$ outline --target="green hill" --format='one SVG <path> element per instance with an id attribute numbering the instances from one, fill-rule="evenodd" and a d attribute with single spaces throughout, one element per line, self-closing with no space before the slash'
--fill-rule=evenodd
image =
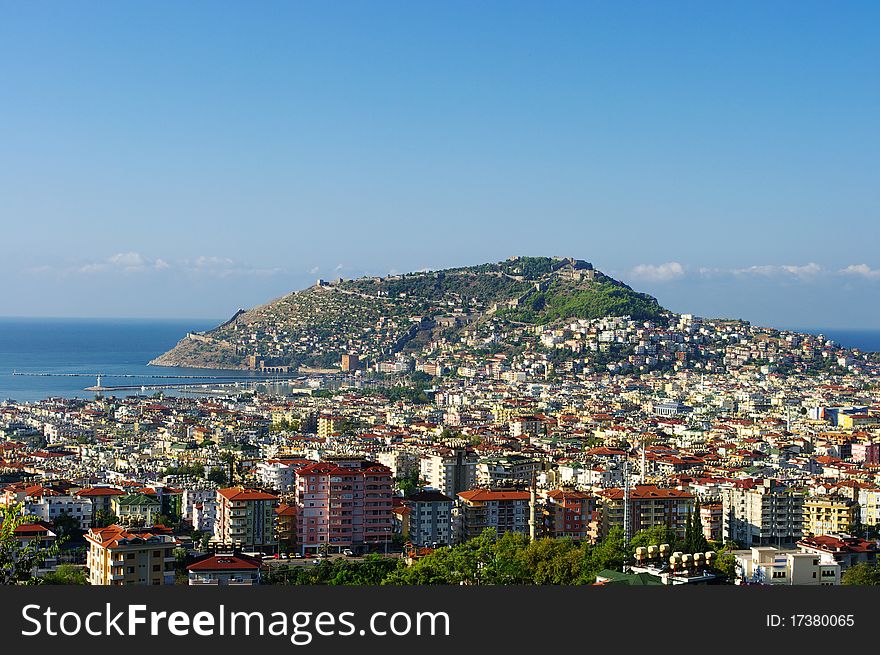
<path id="1" fill-rule="evenodd" d="M 568 258 L 534 257 L 513 257 L 502 262 L 434 271 L 321 283 L 252 309 L 240 312 L 213 330 L 184 338 L 172 350 L 156 358 L 150 364 L 218 368 L 247 368 L 256 366 L 325 367 L 336 365 L 344 352 L 373 361 L 400 350 L 408 342 L 440 322 L 454 329 L 470 322 L 493 318 L 521 323 L 546 324 L 565 319 L 628 316 L 640 320 L 655 319 L 665 312 L 657 300 L 595 270 L 589 262 Z"/>

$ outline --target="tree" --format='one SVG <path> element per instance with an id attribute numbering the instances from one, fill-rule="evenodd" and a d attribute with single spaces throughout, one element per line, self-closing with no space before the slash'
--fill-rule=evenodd
<path id="1" fill-rule="evenodd" d="M 736 567 L 736 559 L 732 552 L 738 550 L 739 546 L 736 542 L 730 541 L 715 550 L 717 556 L 715 564 L 715 568 L 723 575 L 727 582 L 731 582 L 737 578 Z"/>
<path id="2" fill-rule="evenodd" d="M 710 547 L 708 542 L 704 535 L 703 526 L 700 513 L 700 503 L 698 498 L 695 503 L 694 511 L 692 513 L 692 523 L 690 531 L 690 538 L 687 544 L 688 553 L 706 552 Z"/>
<path id="3" fill-rule="evenodd" d="M 153 525 L 162 525 L 168 527 L 175 527 L 177 520 L 172 515 L 161 513 L 156 515 L 153 521 Z"/>
<path id="4" fill-rule="evenodd" d="M 634 553 L 635 548 L 655 545 L 668 544 L 673 551 L 680 549 L 681 541 L 673 529 L 665 525 L 659 525 L 641 530 L 634 535 L 630 542 L 631 549 Z"/>
<path id="5" fill-rule="evenodd" d="M 207 480 L 214 482 L 221 486 L 227 484 L 227 475 L 222 467 L 212 467 L 207 476 Z"/>
<path id="6" fill-rule="evenodd" d="M 235 478 L 235 455 L 230 452 L 224 452 L 220 458 L 226 466 L 228 471 L 227 478 L 224 484 L 234 484 Z"/>
<path id="7" fill-rule="evenodd" d="M 185 571 L 185 567 L 188 555 L 188 552 L 186 548 L 178 546 L 172 550 L 172 554 L 175 559 L 175 565 L 178 571 Z"/>
<path id="8" fill-rule="evenodd" d="M 79 520 L 69 513 L 60 513 L 53 522 L 53 525 L 56 530 L 59 537 L 68 537 L 81 534 L 83 532 L 80 528 Z"/>
<path id="9" fill-rule="evenodd" d="M 119 519 L 111 510 L 100 509 L 96 512 L 95 519 L 96 526 L 103 528 L 118 523 Z"/>
<path id="10" fill-rule="evenodd" d="M 26 524 L 36 522 L 36 517 L 22 514 L 22 503 L 5 506 L 0 512 L 0 584 L 34 584 L 38 581 L 34 575 L 34 570 L 42 566 L 48 558 L 57 555 L 60 538 L 51 546 L 43 548 L 38 539 L 22 540 L 16 537 L 15 531 L 17 527 Z"/>
<path id="11" fill-rule="evenodd" d="M 421 480 L 418 473 L 412 473 L 406 476 L 402 476 L 395 479 L 398 488 L 404 496 L 409 496 L 421 490 L 422 488 Z"/>
<path id="12" fill-rule="evenodd" d="M 624 546 L 624 529 L 620 526 L 615 526 L 609 530 L 608 535 L 593 548 L 586 559 L 584 575 L 590 582 L 594 581 L 597 573 L 603 569 L 622 570 L 626 557 L 626 552 Z"/>
<path id="13" fill-rule="evenodd" d="M 854 586 L 875 586 L 880 585 L 880 566 L 868 564 L 867 562 L 862 562 L 852 566 L 844 572 L 841 581 L 843 585 Z"/>
<path id="14" fill-rule="evenodd" d="M 41 583 L 51 585 L 84 585 L 88 584 L 87 575 L 86 570 L 82 567 L 69 564 L 61 564 L 53 571 L 48 573 L 41 578 Z"/>

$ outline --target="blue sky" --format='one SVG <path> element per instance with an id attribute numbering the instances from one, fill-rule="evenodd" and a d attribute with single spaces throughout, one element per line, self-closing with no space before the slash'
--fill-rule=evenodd
<path id="1" fill-rule="evenodd" d="M 880 328 L 880 211 L 880 41 L 876 37 L 880 6 L 873 2 L 442 2 L 223 3 L 216 2 L 0 3 L 0 217 L 2 236 L 0 315 L 220 317 L 312 283 L 316 277 L 354 276 L 495 261 L 516 254 L 575 255 L 657 297 L 671 309 L 711 316 L 738 316 L 769 325 Z"/>

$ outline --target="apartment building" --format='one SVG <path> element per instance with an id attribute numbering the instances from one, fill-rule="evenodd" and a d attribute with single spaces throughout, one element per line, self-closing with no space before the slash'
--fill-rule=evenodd
<path id="1" fill-rule="evenodd" d="M 529 482 L 541 469 L 540 461 L 521 455 L 514 454 L 496 457 L 488 457 L 479 460 L 477 464 L 477 485 L 487 487 L 508 486 L 515 482 Z"/>
<path id="2" fill-rule="evenodd" d="M 376 454 L 376 461 L 390 469 L 393 478 L 412 476 L 411 475 L 420 475 L 419 456 L 418 452 L 399 448 L 383 451 Z"/>
<path id="3" fill-rule="evenodd" d="M 92 528 L 84 535 L 89 547 L 87 554 L 88 580 L 91 585 L 151 585 L 174 584 L 174 559 L 173 550 L 179 543 L 169 529 L 158 527 L 128 529 L 118 524 L 105 528 Z"/>
<path id="4" fill-rule="evenodd" d="M 413 544 L 421 546 L 448 545 L 454 543 L 453 522 L 453 514 L 454 500 L 447 496 L 436 491 L 423 491 L 410 496 L 404 501 L 410 510 L 407 515 L 407 527 L 403 530 Z"/>
<path id="5" fill-rule="evenodd" d="M 294 484 L 296 465 L 292 462 L 279 459 L 270 459 L 258 463 L 256 469 L 256 474 L 264 488 L 272 489 L 282 493 L 291 490 Z"/>
<path id="6" fill-rule="evenodd" d="M 710 541 L 721 541 L 723 537 L 723 519 L 724 515 L 722 502 L 708 502 L 700 505 L 700 518 L 703 528 L 703 534 L 706 539 Z"/>
<path id="7" fill-rule="evenodd" d="M 317 419 L 317 433 L 320 438 L 325 439 L 341 430 L 342 425 L 345 420 L 345 416 L 321 414 Z"/>
<path id="8" fill-rule="evenodd" d="M 451 449 L 443 448 L 422 456 L 420 460 L 420 475 L 428 487 L 454 499 L 460 492 L 470 490 L 477 486 L 477 455 L 463 447 Z"/>
<path id="9" fill-rule="evenodd" d="M 516 416 L 511 419 L 509 425 L 509 431 L 511 436 L 517 438 L 524 438 L 531 439 L 545 434 L 546 430 L 546 424 L 544 418 L 539 416 L 528 415 L 526 416 Z"/>
<path id="10" fill-rule="evenodd" d="M 858 490 L 858 498 L 860 522 L 865 525 L 870 526 L 875 526 L 880 524 L 880 489 L 871 487 L 863 487 Z"/>
<path id="11" fill-rule="evenodd" d="M 724 517 L 723 537 L 725 541 L 734 541 L 742 546 L 760 546 L 792 544 L 802 537 L 803 525 L 803 494 L 792 490 L 776 480 L 767 480 L 761 482 L 747 481 L 722 489 L 722 497 Z"/>
<path id="12" fill-rule="evenodd" d="M 806 537 L 836 533 L 849 533 L 857 522 L 858 512 L 858 504 L 850 499 L 832 496 L 817 496 L 805 498 L 803 504 L 803 525 L 802 534 Z"/>
<path id="13" fill-rule="evenodd" d="M 529 509 L 530 495 L 529 491 L 513 490 L 503 490 L 476 489 L 461 492 L 457 495 L 459 500 L 457 533 L 460 542 L 479 536 L 485 529 L 494 528 L 499 535 L 509 531 L 529 534 Z"/>
<path id="14" fill-rule="evenodd" d="M 183 518 L 189 521 L 194 529 L 206 532 L 213 533 L 214 525 L 216 518 L 218 504 L 217 499 L 217 484 L 209 481 L 202 481 L 197 484 L 186 485 L 183 491 L 181 513 Z"/>
<path id="15" fill-rule="evenodd" d="M 317 462 L 298 469 L 296 473 L 295 500 L 297 511 L 297 547 L 306 552 L 326 548 L 339 551 L 344 548 L 363 549 L 371 545 L 387 543 L 392 537 L 392 479 L 390 469 L 371 461 L 358 458 L 327 458 L 331 461 Z"/>
<path id="16" fill-rule="evenodd" d="M 40 520 L 53 523 L 62 516 L 67 516 L 72 518 L 79 529 L 85 530 L 92 524 L 93 506 L 91 499 L 74 495 L 67 495 L 53 494 L 48 492 L 38 497 L 28 498 L 24 504 L 24 511 Z"/>
<path id="17" fill-rule="evenodd" d="M 114 496 L 111 500 L 112 510 L 121 525 L 133 525 L 146 526 L 153 525 L 161 512 L 161 503 L 157 498 L 141 493 L 132 493 L 119 496 Z"/>
<path id="18" fill-rule="evenodd" d="M 25 547 L 32 542 L 37 541 L 39 549 L 49 549 L 57 542 L 57 534 L 51 525 L 42 521 L 34 521 L 32 522 L 23 523 L 15 528 L 13 532 L 13 537 L 20 545 Z M 56 555 L 51 555 L 46 557 L 39 567 L 33 570 L 33 574 L 40 577 L 51 571 L 55 570 L 58 562 Z"/>
<path id="19" fill-rule="evenodd" d="M 844 533 L 834 533 L 803 538 L 796 544 L 801 551 L 822 557 L 824 561 L 834 562 L 839 566 L 842 573 L 852 566 L 859 563 L 876 564 L 878 556 L 878 546 L 876 541 L 863 539 Z"/>
<path id="20" fill-rule="evenodd" d="M 274 523 L 274 512 L 279 500 L 277 496 L 254 489 L 238 486 L 229 488 L 216 490 L 217 514 L 214 527 L 214 539 L 223 544 L 231 545 L 249 550 L 273 550 L 277 545 Z"/>
<path id="21" fill-rule="evenodd" d="M 641 530 L 659 526 L 664 526 L 674 530 L 680 538 L 684 538 L 689 514 L 693 511 L 695 497 L 691 492 L 672 488 L 662 488 L 655 485 L 634 485 L 630 492 L 629 518 L 631 535 Z M 604 538 L 614 526 L 624 527 L 625 504 L 624 499 L 624 490 L 620 488 L 602 489 L 597 493 L 599 516 L 599 536 Z"/>
<path id="22" fill-rule="evenodd" d="M 741 583 L 788 586 L 792 585 L 815 586 L 833 586 L 841 584 L 841 566 L 835 562 L 824 559 L 818 555 L 800 550 L 780 549 L 770 546 L 757 546 L 747 550 L 734 551 L 738 581 Z"/>
<path id="23" fill-rule="evenodd" d="M 280 552 L 293 552 L 296 548 L 297 524 L 297 506 L 294 504 L 290 504 L 283 502 L 275 509 L 275 529 Z"/>
<path id="24" fill-rule="evenodd" d="M 566 537 L 576 540 L 585 540 L 596 541 L 598 530 L 598 518 L 596 497 L 585 491 L 556 489 L 548 492 L 545 497 L 543 507 L 543 525 L 540 531 L 543 536 L 554 538 Z"/>
<path id="25" fill-rule="evenodd" d="M 82 489 L 76 492 L 77 497 L 89 499 L 92 503 L 91 510 L 91 514 L 88 527 L 95 527 L 98 512 L 103 512 L 108 514 L 113 512 L 112 501 L 114 497 L 125 495 L 125 491 L 114 487 L 104 486 L 97 486 Z"/>
<path id="26" fill-rule="evenodd" d="M 880 443 L 870 442 L 854 442 L 851 446 L 851 456 L 853 461 L 871 465 L 875 465 L 880 464 Z"/>

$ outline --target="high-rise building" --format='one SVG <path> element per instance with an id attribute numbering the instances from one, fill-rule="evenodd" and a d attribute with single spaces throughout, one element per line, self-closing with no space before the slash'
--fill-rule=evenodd
<path id="1" fill-rule="evenodd" d="M 820 496 L 803 499 L 803 536 L 806 537 L 836 533 L 849 533 L 856 523 L 858 506 L 853 500 L 834 496 Z"/>
<path id="2" fill-rule="evenodd" d="M 87 553 L 88 580 L 91 585 L 151 585 L 174 584 L 175 572 L 175 558 L 172 551 L 179 543 L 168 528 L 160 526 L 136 529 L 128 529 L 118 525 L 103 528 L 92 528 L 84 536 L 90 547 Z"/>
<path id="3" fill-rule="evenodd" d="M 674 530 L 680 539 L 685 536 L 688 517 L 694 508 L 694 495 L 690 492 L 672 488 L 663 488 L 653 485 L 636 485 L 631 489 L 629 514 L 630 526 L 630 534 L 634 535 L 641 530 L 661 526 Z M 614 526 L 624 527 L 625 505 L 625 491 L 620 488 L 601 489 L 597 494 L 599 505 L 599 535 L 604 538 Z"/>
<path id="4" fill-rule="evenodd" d="M 303 552 L 318 551 L 324 548 L 339 551 L 345 548 L 360 549 L 389 542 L 392 535 L 392 477 L 388 467 L 361 458 L 337 459 L 310 464 L 296 471 L 295 494 L 297 528 L 296 545 Z"/>
<path id="5" fill-rule="evenodd" d="M 485 530 L 491 528 L 496 530 L 499 535 L 509 531 L 529 535 L 529 512 L 530 492 L 521 490 L 509 489 L 501 490 L 476 489 L 458 493 L 459 505 L 458 539 L 464 541 L 477 537 Z"/>
<path id="6" fill-rule="evenodd" d="M 803 495 L 775 480 L 766 479 L 762 482 L 742 481 L 722 490 L 723 508 L 723 541 L 734 541 L 742 547 L 773 545 L 777 546 L 794 543 L 801 537 L 803 526 Z"/>
<path id="7" fill-rule="evenodd" d="M 451 545 L 454 541 L 453 526 L 453 512 L 454 500 L 437 491 L 423 491 L 410 496 L 404 501 L 410 510 L 407 516 L 408 526 L 404 531 L 415 546 Z"/>
<path id="8" fill-rule="evenodd" d="M 445 448 L 438 449 L 421 457 L 420 462 L 420 474 L 427 487 L 436 490 L 445 495 L 454 498 L 461 492 L 473 489 L 477 483 L 477 455 L 463 447 L 458 447 L 453 449 Z"/>
<path id="9" fill-rule="evenodd" d="M 477 485 L 489 487 L 511 486 L 517 482 L 529 483 L 541 468 L 541 462 L 536 459 L 517 454 L 512 454 L 494 457 L 486 457 L 478 461 L 477 468 Z"/>
<path id="10" fill-rule="evenodd" d="M 217 514 L 214 527 L 214 535 L 216 540 L 223 544 L 235 546 L 243 549 L 266 550 L 273 550 L 277 544 L 274 525 L 275 509 L 278 503 L 278 496 L 253 489 L 249 489 L 239 486 L 217 490 Z"/>
<path id="11" fill-rule="evenodd" d="M 598 518 L 596 499 L 591 493 L 569 489 L 556 489 L 546 493 L 543 511 L 544 520 L 542 532 L 544 536 L 555 538 L 567 537 L 576 540 L 595 540 L 597 536 Z"/>

